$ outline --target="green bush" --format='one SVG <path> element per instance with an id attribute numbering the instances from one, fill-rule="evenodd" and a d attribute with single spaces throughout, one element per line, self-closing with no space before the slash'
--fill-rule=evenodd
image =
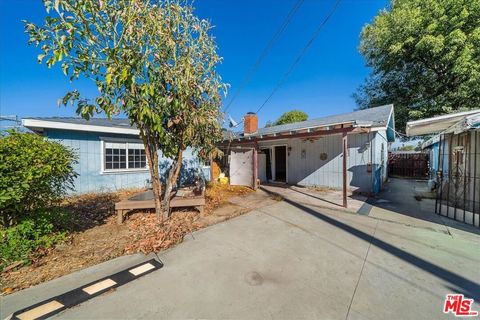
<path id="1" fill-rule="evenodd" d="M 0 137 L 0 224 L 4 227 L 12 226 L 28 218 L 33 218 L 33 214 L 40 209 L 54 206 L 65 195 L 67 191 L 73 189 L 73 181 L 76 176 L 73 167 L 77 160 L 76 156 L 72 150 L 58 143 L 47 140 L 39 135 L 9 131 L 7 135 Z M 29 222 L 21 222 L 27 224 Z"/>
<path id="2" fill-rule="evenodd" d="M 48 248 L 52 246 L 56 243 L 65 239 L 67 235 L 65 228 L 70 222 L 69 220 L 71 216 L 67 211 L 55 208 L 48 210 L 39 210 L 31 217 L 24 219 L 14 226 L 7 228 L 0 228 L 0 271 L 9 265 L 17 261 L 22 261 L 25 263 L 29 263 L 34 252 L 40 248 Z"/>

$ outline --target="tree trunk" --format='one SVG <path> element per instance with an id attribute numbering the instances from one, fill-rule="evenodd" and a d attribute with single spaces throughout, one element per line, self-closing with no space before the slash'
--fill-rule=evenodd
<path id="1" fill-rule="evenodd" d="M 164 211 L 164 217 L 168 218 L 170 211 L 170 203 L 172 196 L 171 192 L 173 188 L 176 184 L 181 170 L 183 158 L 183 148 L 181 148 L 178 153 L 176 158 L 173 161 L 170 167 L 166 184 L 165 192 L 163 201 Z"/>
<path id="2" fill-rule="evenodd" d="M 141 136 L 144 143 L 146 156 L 148 162 L 151 179 L 154 197 L 155 205 L 155 211 L 157 219 L 161 220 L 162 218 L 161 187 L 161 183 L 159 175 L 158 152 L 157 145 L 150 139 L 141 131 Z"/>

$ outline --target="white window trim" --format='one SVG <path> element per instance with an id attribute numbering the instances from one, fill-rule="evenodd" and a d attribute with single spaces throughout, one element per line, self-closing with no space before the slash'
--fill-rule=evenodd
<path id="1" fill-rule="evenodd" d="M 119 174 L 128 173 L 149 172 L 148 160 L 145 168 L 136 168 L 114 169 L 105 169 L 105 143 L 108 142 L 121 143 L 125 143 L 126 151 L 126 156 L 128 157 L 128 143 L 144 143 L 138 139 L 126 139 L 111 137 L 100 137 L 100 149 L 101 167 L 100 174 Z M 127 159 L 127 167 L 128 165 L 128 158 Z"/>

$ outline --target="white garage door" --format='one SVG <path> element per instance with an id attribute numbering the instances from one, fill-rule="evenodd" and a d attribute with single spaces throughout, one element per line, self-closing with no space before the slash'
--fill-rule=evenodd
<path id="1" fill-rule="evenodd" d="M 253 188 L 254 177 L 253 158 L 253 149 L 233 149 L 230 154 L 230 185 L 239 185 L 251 187 Z"/>

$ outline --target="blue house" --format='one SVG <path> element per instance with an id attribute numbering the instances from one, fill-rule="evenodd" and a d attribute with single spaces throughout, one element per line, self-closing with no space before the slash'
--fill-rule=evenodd
<path id="1" fill-rule="evenodd" d="M 407 136 L 435 135 L 421 146 L 430 153 L 430 185 L 435 186 L 436 194 L 435 212 L 440 215 L 480 227 L 480 158 L 479 154 L 480 146 L 480 109 L 466 111 L 407 122 L 406 130 Z"/>
<path id="2" fill-rule="evenodd" d="M 75 193 L 81 193 L 111 191 L 122 189 L 147 187 L 150 183 L 150 176 L 143 144 L 139 136 L 139 130 L 131 126 L 128 119 L 109 119 L 94 118 L 87 121 L 80 118 L 65 118 L 51 117 L 49 118 L 27 118 L 22 120 L 23 126 L 52 140 L 72 148 L 78 154 L 78 162 L 75 167 L 75 171 L 79 174 L 75 182 Z M 184 183 L 193 176 L 200 175 L 209 181 L 210 167 L 202 164 L 191 149 L 187 149 L 184 154 L 183 167 L 179 183 Z M 159 155 L 160 177 L 165 177 L 170 160 Z"/>

